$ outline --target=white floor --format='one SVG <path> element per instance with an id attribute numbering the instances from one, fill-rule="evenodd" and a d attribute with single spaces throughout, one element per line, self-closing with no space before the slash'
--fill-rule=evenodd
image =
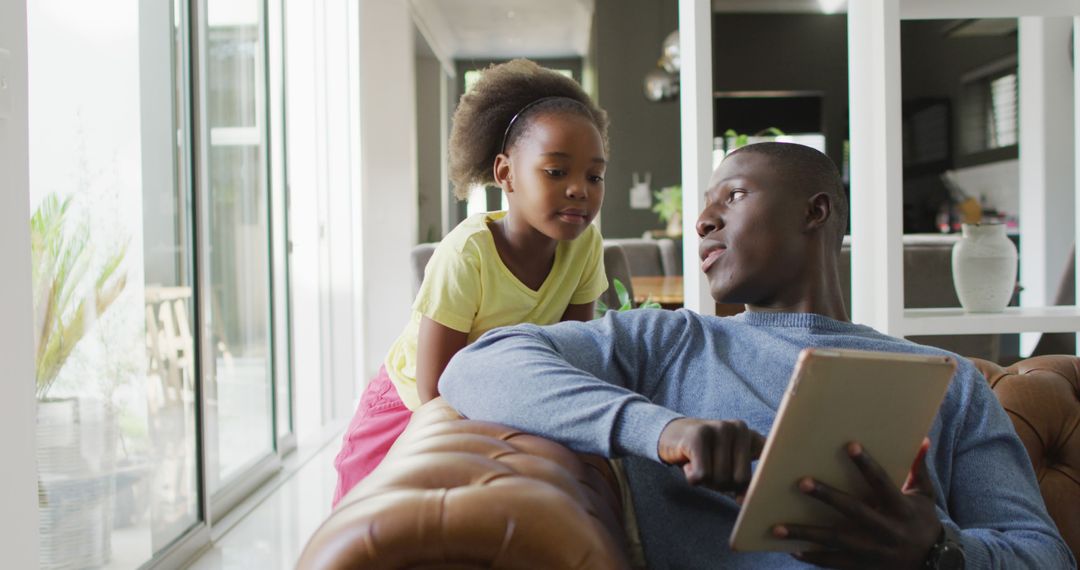
<path id="1" fill-rule="evenodd" d="M 292 569 L 308 539 L 329 513 L 337 476 L 332 463 L 338 449 L 337 438 L 334 438 L 242 520 L 216 541 L 212 548 L 195 560 L 189 567 L 194 570 L 269 569 Z"/>

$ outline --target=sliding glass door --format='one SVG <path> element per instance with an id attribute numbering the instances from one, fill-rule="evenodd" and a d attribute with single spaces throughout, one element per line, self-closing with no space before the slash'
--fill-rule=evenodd
<path id="1" fill-rule="evenodd" d="M 281 55 L 268 59 L 266 0 L 42 0 L 28 3 L 31 212 L 36 365 L 41 568 L 132 568 L 165 561 L 170 565 L 209 542 L 209 528 L 280 466 L 280 444 L 292 435 L 289 353 L 288 324 L 284 148 L 270 140 L 272 124 L 282 125 L 280 92 L 272 98 L 267 89 L 272 69 L 280 82 Z"/>
<path id="2" fill-rule="evenodd" d="M 182 2 L 52 0 L 28 3 L 30 91 L 30 182 L 38 409 L 36 438 L 38 454 L 41 568 L 101 567 L 128 568 L 140 566 L 202 521 L 198 448 L 198 364 L 195 349 L 195 286 L 189 182 L 184 67 L 185 26 Z"/>
<path id="3" fill-rule="evenodd" d="M 200 103 L 200 127 L 196 145 L 201 149 L 200 184 L 200 264 L 203 367 L 207 470 L 206 479 L 208 492 L 215 496 L 274 454 L 272 391 L 273 367 L 271 301 L 269 200 L 266 134 L 266 81 L 262 2 L 258 0 L 206 0 L 199 19 Z"/>

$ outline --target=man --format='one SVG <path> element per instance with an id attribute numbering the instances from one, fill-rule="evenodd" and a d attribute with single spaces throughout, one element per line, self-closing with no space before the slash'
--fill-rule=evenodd
<path id="1" fill-rule="evenodd" d="M 727 544 L 740 505 L 730 495 L 744 493 L 764 439 L 770 429 L 800 350 L 810 346 L 931 354 L 944 353 L 849 323 L 841 296 L 837 269 L 847 207 L 835 167 L 823 154 L 799 145 L 763 142 L 732 152 L 715 171 L 697 224 L 703 268 L 716 301 L 746 304 L 745 313 L 724 319 L 683 311 L 631 311 L 584 324 L 563 324 L 544 328 L 526 325 L 493 331 L 454 358 L 439 382 L 440 393 L 466 417 L 503 423 L 559 441 L 579 451 L 626 458 L 626 469 L 649 568 L 778 568 L 814 565 L 849 568 L 1070 568 L 1076 563 L 1045 511 L 1028 457 L 1004 411 L 972 365 L 963 358 L 929 434 L 930 444 L 903 490 L 892 485 L 867 451 L 853 441 L 846 450 L 875 493 L 865 502 L 807 478 L 799 482 L 800 490 L 840 511 L 848 520 L 836 527 L 776 526 L 774 536 L 818 543 L 824 548 L 797 554 L 732 552 Z"/>

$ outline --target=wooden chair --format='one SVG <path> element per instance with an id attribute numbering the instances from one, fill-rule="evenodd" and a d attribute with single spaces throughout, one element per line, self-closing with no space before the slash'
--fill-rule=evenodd
<path id="1" fill-rule="evenodd" d="M 146 344 L 148 353 L 148 372 L 159 379 L 155 389 L 150 388 L 152 402 L 160 406 L 179 401 L 193 400 L 194 342 L 188 315 L 188 303 L 192 296 L 191 287 L 168 287 L 146 286 L 145 297 Z"/>

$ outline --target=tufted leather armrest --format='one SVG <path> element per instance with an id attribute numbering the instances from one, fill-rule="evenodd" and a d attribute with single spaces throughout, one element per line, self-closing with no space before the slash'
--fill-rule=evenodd
<path id="1" fill-rule="evenodd" d="M 605 459 L 575 454 L 557 443 L 496 424 L 463 419 L 440 397 L 419 408 L 383 463 L 343 499 L 337 508 L 313 535 L 301 556 L 296 568 L 518 568 L 615 569 L 628 567 L 618 484 Z"/>
<path id="2" fill-rule="evenodd" d="M 1026 447 L 1035 470 L 1047 508 L 1063 537 L 1076 557 L 1080 560 L 1080 358 L 1062 355 L 1052 355 L 1025 359 L 1005 369 L 988 361 L 972 359 L 986 377 L 1001 404 L 1009 415 L 1020 438 Z"/>

